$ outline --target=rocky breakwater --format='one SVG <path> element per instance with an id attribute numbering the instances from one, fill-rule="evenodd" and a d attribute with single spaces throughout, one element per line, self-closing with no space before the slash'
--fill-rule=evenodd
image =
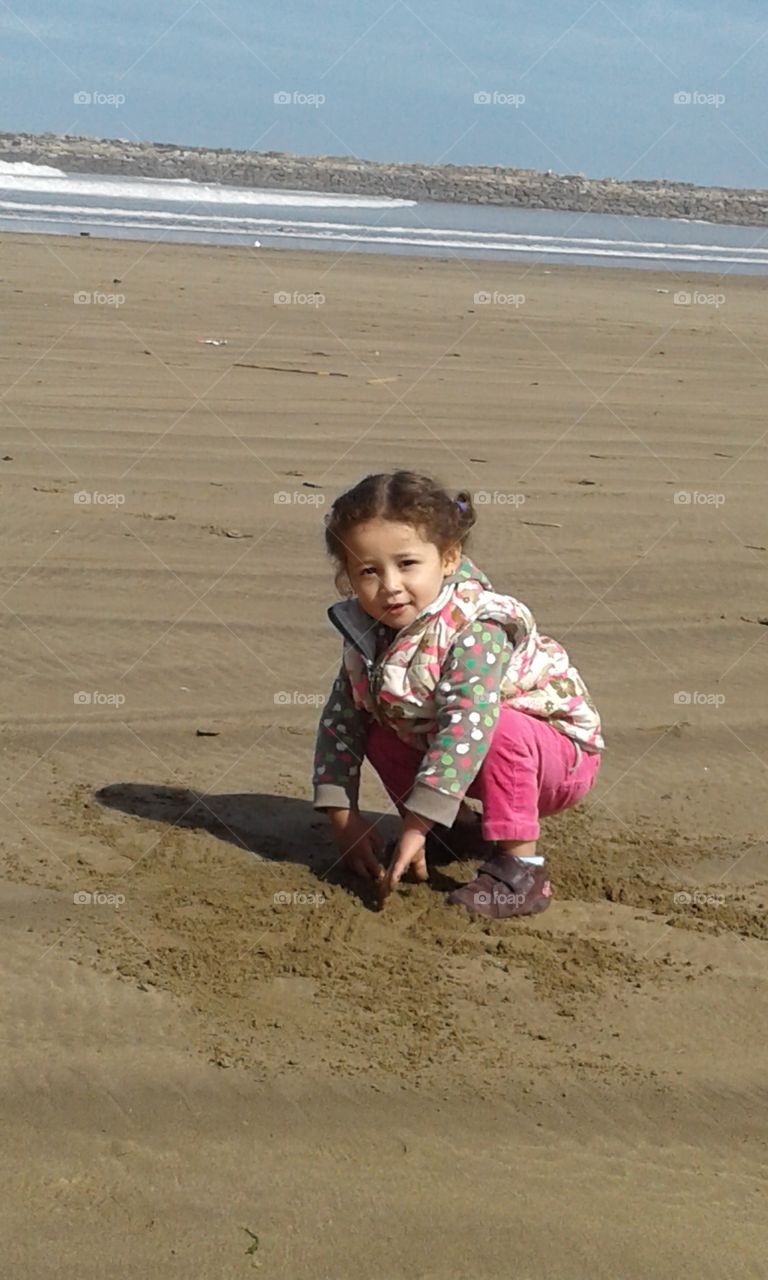
<path id="1" fill-rule="evenodd" d="M 768 226 L 768 190 L 700 186 L 665 180 L 590 179 L 581 174 L 563 174 L 505 167 L 393 164 L 330 156 L 306 157 L 280 152 L 253 153 L 222 149 L 191 148 L 170 144 L 65 136 L 2 133 L 0 137 L 0 160 L 47 164 L 72 173 L 90 173 L 179 179 L 249 188 L 311 191 L 392 197 L 420 201 L 454 202 L 594 213 L 696 219 L 717 223 Z"/>

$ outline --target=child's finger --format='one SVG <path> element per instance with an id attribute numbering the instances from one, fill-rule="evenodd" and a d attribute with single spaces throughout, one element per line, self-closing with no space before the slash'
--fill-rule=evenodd
<path id="1" fill-rule="evenodd" d="M 399 882 L 411 862 L 411 856 L 406 852 L 396 850 L 395 855 L 391 863 L 387 873 L 390 884 L 395 887 Z"/>
<path id="2" fill-rule="evenodd" d="M 384 869 L 373 851 L 370 847 L 363 846 L 360 850 L 358 856 L 358 864 L 360 867 L 360 874 L 363 874 L 376 881 L 382 879 L 384 875 Z"/>
<path id="3" fill-rule="evenodd" d="M 410 864 L 405 873 L 405 878 L 414 883 L 422 883 L 427 882 L 429 878 L 428 869 L 425 856 L 423 852 L 416 856 Z"/>

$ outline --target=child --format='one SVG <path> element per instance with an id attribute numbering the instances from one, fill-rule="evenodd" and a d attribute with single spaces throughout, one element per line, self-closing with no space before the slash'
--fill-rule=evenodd
<path id="1" fill-rule="evenodd" d="M 426 880 L 425 837 L 435 823 L 469 832 L 478 818 L 462 801 L 466 795 L 482 801 L 482 836 L 496 847 L 471 882 L 449 894 L 448 901 L 493 918 L 539 913 L 550 904 L 551 888 L 545 860 L 537 851 L 540 816 L 557 813 L 580 802 L 596 780 L 603 743 L 599 716 L 582 680 L 561 645 L 539 634 L 529 609 L 513 597 L 496 593 L 482 571 L 463 553 L 475 516 L 469 492 L 453 498 L 432 479 L 403 470 L 368 476 L 338 498 L 326 520 L 326 545 L 337 566 L 336 585 L 349 597 L 327 611 L 344 640 L 342 665 L 320 719 L 314 764 L 315 808 L 327 811 L 344 864 L 352 871 L 375 878 L 386 893 L 408 871 L 412 878 Z M 358 809 L 360 767 L 367 756 L 403 819 L 398 842 L 386 873 L 376 857 L 382 842 Z"/>

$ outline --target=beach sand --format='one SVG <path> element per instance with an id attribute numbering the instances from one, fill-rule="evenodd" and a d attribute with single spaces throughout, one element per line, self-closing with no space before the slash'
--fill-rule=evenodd
<path id="1" fill-rule="evenodd" d="M 3 1225 L 6 1269 L 14 1280 L 270 1276 L 435 1280 L 632 1280 L 763 1276 L 768 1244 L 766 1224 L 766 765 L 768 761 L 765 284 L 759 279 L 6 236 L 0 242 L 6 323 L 2 357 L 2 793 Z M 434 868 L 432 886 L 405 886 L 380 915 L 337 871 L 324 818 L 312 810 L 309 778 L 318 705 L 339 665 L 339 638 L 324 617 L 335 591 L 321 536 L 324 508 L 340 490 L 372 470 L 414 467 L 485 496 L 470 551 L 498 588 L 522 598 L 579 665 L 603 714 L 608 748 L 596 792 L 581 809 L 545 824 L 557 900 L 536 920 L 492 924 L 443 905 L 443 889 L 470 872 L 468 863 Z M 387 814 L 382 788 L 365 778 L 367 810 Z"/>

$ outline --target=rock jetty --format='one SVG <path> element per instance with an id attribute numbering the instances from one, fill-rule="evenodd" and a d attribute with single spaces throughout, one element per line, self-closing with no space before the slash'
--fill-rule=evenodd
<path id="1" fill-rule="evenodd" d="M 0 133 L 0 160 L 47 164 L 69 172 L 181 179 L 246 188 L 327 192 L 431 201 L 496 205 L 576 212 L 695 219 L 716 223 L 759 226 L 768 225 L 768 190 L 702 186 L 663 179 L 628 181 L 496 166 L 469 166 L 383 163 L 336 156 L 305 157 L 273 150 L 261 153 L 66 135 Z"/>

